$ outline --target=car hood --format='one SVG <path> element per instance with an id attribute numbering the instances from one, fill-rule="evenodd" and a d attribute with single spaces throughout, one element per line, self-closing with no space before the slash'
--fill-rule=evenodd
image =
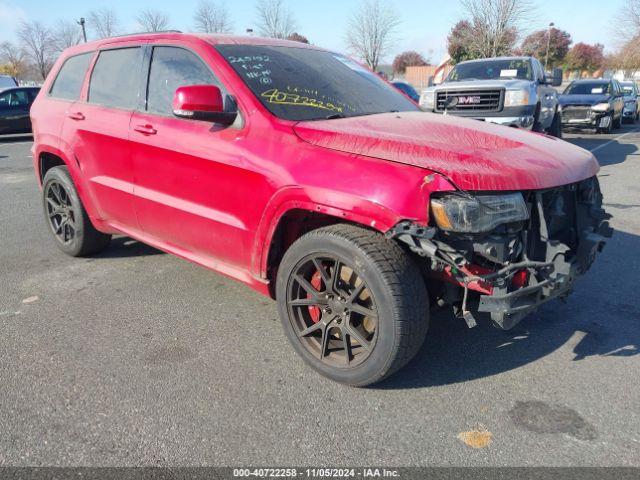
<path id="1" fill-rule="evenodd" d="M 608 102 L 611 96 L 605 94 L 601 95 L 587 94 L 582 95 L 559 95 L 558 98 L 561 105 L 594 105 L 599 103 Z"/>
<path id="2" fill-rule="evenodd" d="M 464 89 L 479 89 L 496 88 L 517 89 L 526 88 L 531 82 L 527 80 L 511 79 L 495 79 L 491 80 L 478 80 L 445 82 L 432 88 L 437 91 L 441 90 Z"/>
<path id="3" fill-rule="evenodd" d="M 464 118 L 420 112 L 405 112 L 380 114 L 339 119 L 299 122 L 294 127 L 295 133 L 304 141 L 324 148 L 396 162 L 419 167 L 445 175 L 459 188 L 469 190 L 523 190 L 547 188 L 580 181 L 596 174 L 599 168 L 597 161 L 590 152 L 558 139 L 525 131 Z"/>

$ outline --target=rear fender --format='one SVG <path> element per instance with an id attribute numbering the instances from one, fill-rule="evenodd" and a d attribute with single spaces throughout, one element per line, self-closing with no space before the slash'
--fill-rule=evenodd
<path id="1" fill-rule="evenodd" d="M 33 151 L 33 163 L 39 188 L 43 189 L 42 160 L 43 155 L 50 154 L 60 158 L 67 168 L 72 179 L 81 201 L 87 213 L 96 227 L 97 228 L 104 231 L 105 229 L 91 200 L 91 196 L 86 191 L 82 175 L 80 171 L 78 162 L 74 159 L 70 159 L 68 155 L 60 149 L 51 145 L 44 144 L 40 144 Z"/>

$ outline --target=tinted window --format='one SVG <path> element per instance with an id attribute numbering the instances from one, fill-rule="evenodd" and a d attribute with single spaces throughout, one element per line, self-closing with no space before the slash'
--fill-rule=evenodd
<path id="1" fill-rule="evenodd" d="M 0 94 L 0 107 L 17 107 L 26 106 L 30 104 L 29 98 L 25 90 L 13 90 Z"/>
<path id="2" fill-rule="evenodd" d="M 601 82 L 583 82 L 579 83 L 574 83 L 570 84 L 564 92 L 564 94 L 583 95 L 587 95 L 592 94 L 596 95 L 609 94 L 610 84 Z"/>
<path id="3" fill-rule="evenodd" d="M 92 52 L 71 57 L 66 60 L 55 79 L 49 94 L 53 97 L 70 100 L 77 100 L 79 97 L 87 69 L 93 54 Z"/>
<path id="4" fill-rule="evenodd" d="M 92 103 L 113 107 L 132 109 L 136 107 L 140 76 L 140 48 L 136 47 L 101 51 L 91 75 L 88 100 Z"/>
<path id="5" fill-rule="evenodd" d="M 217 45 L 217 49 L 265 107 L 276 116 L 289 120 L 307 120 L 322 119 L 333 116 L 355 116 L 393 111 L 419 111 L 418 107 L 403 95 L 372 72 L 346 57 L 330 52 L 304 48 L 248 45 Z"/>
<path id="6" fill-rule="evenodd" d="M 498 60 L 486 60 L 463 63 L 456 65 L 449 75 L 446 81 L 484 80 L 497 79 L 510 79 L 533 80 L 533 76 L 532 65 L 530 61 L 525 59 L 502 59 Z"/>
<path id="7" fill-rule="evenodd" d="M 192 85 L 221 85 L 204 63 L 193 53 L 184 49 L 176 47 L 154 47 L 150 69 L 147 96 L 147 110 L 154 113 L 167 114 L 172 114 L 172 105 L 174 94 L 178 87 Z"/>

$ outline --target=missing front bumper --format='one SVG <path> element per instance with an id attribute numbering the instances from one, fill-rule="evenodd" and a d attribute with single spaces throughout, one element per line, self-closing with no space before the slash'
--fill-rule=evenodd
<path id="1" fill-rule="evenodd" d="M 544 303 L 557 298 L 562 299 L 570 294 L 576 279 L 588 270 L 612 233 L 608 220 L 610 216 L 601 208 L 602 200 L 596 177 L 584 181 L 554 189 L 529 192 L 527 200 L 532 217 L 519 231 L 505 230 L 504 237 L 492 234 L 480 238 L 444 235 L 433 227 L 423 227 L 404 221 L 387 234 L 408 245 L 411 250 L 427 260 L 426 267 L 429 277 L 443 281 L 446 302 L 453 305 L 471 328 L 476 325 L 475 314 L 488 314 L 495 325 L 503 329 L 509 329 Z"/>

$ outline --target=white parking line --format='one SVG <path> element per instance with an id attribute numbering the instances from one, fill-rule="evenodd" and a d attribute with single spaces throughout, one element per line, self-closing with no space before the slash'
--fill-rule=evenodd
<path id="1" fill-rule="evenodd" d="M 0 142 L 0 147 L 5 146 L 20 145 L 31 144 L 34 142 L 32 141 L 23 141 L 19 142 L 8 142 L 4 143 Z"/>
<path id="2" fill-rule="evenodd" d="M 609 141 L 590 150 L 592 153 L 603 148 L 612 143 L 617 141 L 622 138 L 630 134 L 636 133 L 640 132 L 640 130 L 633 130 L 628 132 L 627 132 Z"/>

